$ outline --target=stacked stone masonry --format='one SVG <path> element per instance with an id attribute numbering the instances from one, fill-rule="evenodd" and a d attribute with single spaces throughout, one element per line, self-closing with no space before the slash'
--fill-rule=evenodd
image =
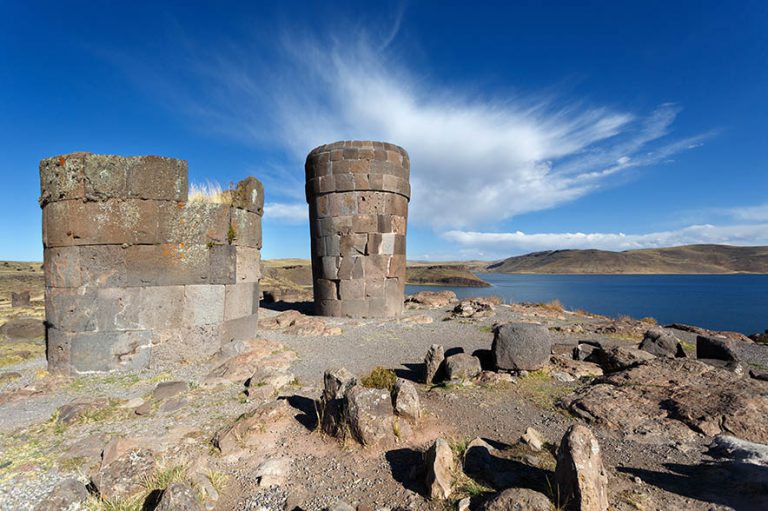
<path id="1" fill-rule="evenodd" d="M 214 352 L 222 341 L 252 337 L 256 328 L 259 297 L 261 230 L 264 197 L 262 183 L 251 177 L 244 180 L 219 203 L 211 201 L 188 202 L 187 163 L 181 160 L 155 156 L 126 157 L 77 153 L 45 159 L 40 165 L 44 253 L 47 340 L 50 371 L 71 374 L 138 369 L 200 358 Z"/>
<path id="2" fill-rule="evenodd" d="M 403 309 L 406 263 L 406 234 L 410 188 L 409 181 L 410 163 L 407 151 L 393 144 L 367 141 L 344 141 L 321 146 L 310 152 L 306 162 L 306 196 L 309 204 L 315 310 L 319 315 L 357 317 L 391 317 L 400 315 Z"/>

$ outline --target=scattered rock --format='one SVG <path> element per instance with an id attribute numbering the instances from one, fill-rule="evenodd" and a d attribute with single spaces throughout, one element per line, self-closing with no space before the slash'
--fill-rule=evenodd
<path id="1" fill-rule="evenodd" d="M 324 388 L 321 400 L 320 407 L 323 411 L 322 416 L 322 429 L 324 433 L 336 437 L 341 435 L 345 431 L 344 416 L 344 396 L 349 389 L 358 384 L 358 380 L 356 376 L 344 368 L 326 370 L 324 374 Z"/>
<path id="2" fill-rule="evenodd" d="M 524 370 L 530 371 L 539 369 L 545 366 L 549 360 L 552 346 L 549 331 L 543 326 L 530 323 L 511 323 L 498 326 L 494 329 L 494 337 L 492 348 L 495 364 L 498 369 L 519 371 Z"/>
<path id="3" fill-rule="evenodd" d="M 681 358 L 687 356 L 679 340 L 670 332 L 661 328 L 652 328 L 646 332 L 643 340 L 638 347 L 640 349 L 657 356 L 676 357 Z"/>
<path id="4" fill-rule="evenodd" d="M 87 400 L 80 400 L 80 399 L 58 407 L 58 421 L 68 425 L 76 421 L 86 415 L 108 406 L 109 403 L 107 399 Z"/>
<path id="5" fill-rule="evenodd" d="M 576 380 L 576 378 L 568 373 L 560 371 L 553 371 L 551 374 L 552 378 L 562 383 L 567 383 L 572 382 Z"/>
<path id="6" fill-rule="evenodd" d="M 748 343 L 753 343 L 752 339 L 738 332 L 726 331 L 716 331 L 690 325 L 673 323 L 675 324 L 665 325 L 665 329 L 678 330 L 704 336 L 722 338 L 736 341 L 740 341 Z"/>
<path id="7" fill-rule="evenodd" d="M 696 357 L 699 359 L 714 359 L 728 361 L 738 361 L 739 359 L 732 347 L 730 340 L 698 335 L 696 345 Z"/>
<path id="8" fill-rule="evenodd" d="M 496 495 L 490 500 L 484 503 L 480 508 L 483 511 L 550 511 L 552 508 L 552 504 L 547 496 L 539 492 L 525 488 L 509 488 Z"/>
<path id="9" fill-rule="evenodd" d="M 218 383 L 221 379 L 231 382 L 243 383 L 255 373 L 258 368 L 269 367 L 277 369 L 287 369 L 296 358 L 296 353 L 286 349 L 282 344 L 264 339 L 253 339 L 248 341 L 238 341 L 225 346 L 213 358 L 213 362 L 220 364 L 207 375 L 206 380 L 207 384 Z"/>
<path id="10" fill-rule="evenodd" d="M 26 317 L 22 317 L 9 320 L 0 327 L 0 337 L 5 337 L 9 342 L 20 341 L 31 341 L 45 338 L 45 328 L 43 320 Z"/>
<path id="11" fill-rule="evenodd" d="M 495 314 L 494 300 L 483 297 L 481 298 L 472 298 L 463 300 L 454 307 L 452 314 L 455 317 L 478 319 L 490 317 Z"/>
<path id="12" fill-rule="evenodd" d="M 550 362 L 556 367 L 576 378 L 595 378 L 603 375 L 604 373 L 601 367 L 595 363 L 576 360 L 562 356 L 554 355 L 550 358 Z"/>
<path id="13" fill-rule="evenodd" d="M 620 346 L 616 346 L 608 348 L 594 350 L 587 360 L 599 364 L 605 373 L 609 373 L 621 371 L 637 366 L 646 361 L 652 360 L 656 357 L 650 353 L 639 349 Z"/>
<path id="14" fill-rule="evenodd" d="M 575 511 L 607 511 L 609 506 L 607 489 L 608 479 L 603 463 L 599 444 L 589 428 L 578 424 L 570 427 L 566 432 L 558 450 L 557 465 L 555 472 L 555 483 L 561 500 L 558 504 L 565 504 L 567 509 Z"/>
<path id="15" fill-rule="evenodd" d="M 763 344 L 768 344 L 768 330 L 767 330 L 762 333 L 756 333 L 749 336 L 749 337 L 753 342 Z"/>
<path id="16" fill-rule="evenodd" d="M 412 422 L 417 422 L 421 416 L 421 409 L 419 395 L 414 385 L 410 382 L 404 379 L 398 378 L 395 383 L 392 393 L 392 400 L 395 414 Z"/>
<path id="17" fill-rule="evenodd" d="M 445 358 L 443 346 L 438 344 L 432 344 L 428 350 L 424 360 L 425 366 L 425 384 L 429 385 L 433 382 L 443 364 Z"/>
<path id="18" fill-rule="evenodd" d="M 285 417 L 288 413 L 288 403 L 284 400 L 277 400 L 258 406 L 238 419 L 231 425 L 224 427 L 214 435 L 213 444 L 224 454 L 229 454 L 243 448 L 254 444 L 267 430 L 267 425 Z"/>
<path id="19" fill-rule="evenodd" d="M 521 441 L 535 451 L 540 451 L 545 447 L 546 441 L 542 434 L 534 428 L 529 427 L 521 437 Z"/>
<path id="20" fill-rule="evenodd" d="M 152 406 L 150 402 L 143 402 L 143 403 L 135 408 L 134 411 L 135 414 L 141 416 L 147 415 L 151 412 L 152 408 Z"/>
<path id="21" fill-rule="evenodd" d="M 162 382 L 157 385 L 152 394 L 153 398 L 157 400 L 162 400 L 170 398 L 187 391 L 190 388 L 186 382 L 178 381 L 171 381 L 167 382 Z"/>
<path id="22" fill-rule="evenodd" d="M 390 393 L 382 389 L 353 386 L 344 395 L 344 406 L 347 423 L 354 437 L 362 444 L 366 446 L 374 445 L 394 437 L 393 419 L 394 418 Z"/>
<path id="23" fill-rule="evenodd" d="M 31 300 L 30 291 L 26 291 L 16 292 L 11 292 L 11 307 L 16 308 L 31 307 Z"/>
<path id="24" fill-rule="evenodd" d="M 480 375 L 482 369 L 480 361 L 477 357 L 464 353 L 459 353 L 445 358 L 445 366 L 446 378 L 449 380 L 470 380 Z"/>
<path id="25" fill-rule="evenodd" d="M 453 476 L 455 465 L 453 453 L 447 441 L 439 437 L 433 444 L 425 454 L 427 496 L 434 500 L 444 500 L 449 498 L 452 492 Z"/>
<path id="26" fill-rule="evenodd" d="M 59 511 L 74 508 L 79 505 L 83 507 L 88 498 L 89 494 L 84 484 L 76 479 L 72 478 L 64 480 L 60 483 L 40 502 L 34 507 L 34 511 Z"/>
<path id="27" fill-rule="evenodd" d="M 347 503 L 343 501 L 338 501 L 333 505 L 328 508 L 327 507 L 327 511 L 356 511 L 354 507 Z"/>
<path id="28" fill-rule="evenodd" d="M 257 467 L 253 475 L 258 481 L 259 487 L 270 487 L 283 485 L 290 471 L 293 461 L 290 457 L 280 457 L 266 460 Z"/>
<path id="29" fill-rule="evenodd" d="M 185 406 L 189 403 L 188 399 L 184 397 L 174 397 L 162 403 L 157 411 L 162 414 L 170 414 L 177 411 Z"/>
<path id="30" fill-rule="evenodd" d="M 573 348 L 573 352 L 572 356 L 574 360 L 580 361 L 584 361 L 588 359 L 594 350 L 603 348 L 602 344 L 597 341 L 579 341 L 576 347 Z"/>
<path id="31" fill-rule="evenodd" d="M 338 335 L 341 333 L 341 329 L 337 327 L 328 327 L 323 319 L 316 317 L 303 315 L 298 310 L 288 310 L 270 318 L 266 318 L 259 321 L 259 328 L 267 330 L 282 330 L 285 334 L 300 336 L 323 336 Z"/>
<path id="32" fill-rule="evenodd" d="M 411 316 L 401 319 L 401 323 L 412 324 L 430 324 L 434 321 L 432 317 L 424 314 L 419 315 Z"/>
<path id="33" fill-rule="evenodd" d="M 202 507 L 197 498 L 196 492 L 189 484 L 183 483 L 173 483 L 163 491 L 162 496 L 154 511 L 202 511 Z"/>
<path id="34" fill-rule="evenodd" d="M 105 499 L 112 499 L 130 497 L 144 490 L 143 481 L 147 474 L 151 474 L 155 469 L 156 465 L 153 454 L 149 450 L 137 448 L 125 453 L 107 464 L 103 463 L 97 474 L 92 477 L 91 481 L 98 494 Z"/>
<path id="35" fill-rule="evenodd" d="M 130 399 L 124 403 L 120 404 L 117 408 L 124 409 L 134 409 L 139 407 L 145 403 L 144 399 L 139 397 L 135 397 Z"/>
<path id="36" fill-rule="evenodd" d="M 407 297 L 405 301 L 407 305 L 420 305 L 426 307 L 435 308 L 444 307 L 457 300 L 456 294 L 452 291 L 422 291 Z"/>

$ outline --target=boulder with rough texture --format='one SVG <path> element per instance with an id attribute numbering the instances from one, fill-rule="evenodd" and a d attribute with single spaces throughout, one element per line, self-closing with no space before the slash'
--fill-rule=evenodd
<path id="1" fill-rule="evenodd" d="M 452 312 L 453 316 L 465 318 L 478 319 L 490 317 L 495 314 L 495 301 L 487 298 L 471 298 L 463 300 L 456 305 Z"/>
<path id="2" fill-rule="evenodd" d="M 31 307 L 31 300 L 30 291 L 26 290 L 27 291 L 15 292 L 11 292 L 11 307 L 16 308 Z"/>
<path id="3" fill-rule="evenodd" d="M 764 466 L 768 466 L 768 445 L 747 441 L 728 435 L 717 435 L 713 440 L 709 447 L 707 454 L 713 458 Z"/>
<path id="4" fill-rule="evenodd" d="M 429 385 L 433 382 L 443 364 L 445 358 L 443 346 L 438 344 L 432 344 L 428 350 L 424 360 L 425 366 L 425 384 Z"/>
<path id="5" fill-rule="evenodd" d="M 579 341 L 576 347 L 573 348 L 572 356 L 574 360 L 580 361 L 584 361 L 588 359 L 593 352 L 597 349 L 601 349 L 603 348 L 602 344 L 598 341 L 592 341 L 587 340 L 583 341 Z"/>
<path id="6" fill-rule="evenodd" d="M 103 463 L 97 474 L 92 477 L 91 481 L 98 494 L 104 499 L 113 499 L 130 497 L 144 490 L 144 478 L 155 470 L 156 464 L 153 454 L 147 449 L 135 448 L 128 451 L 107 464 Z"/>
<path id="7" fill-rule="evenodd" d="M 679 340 L 670 332 L 661 328 L 654 328 L 649 330 L 645 333 L 643 341 L 639 344 L 639 349 L 657 356 L 675 357 L 682 358 L 687 356 L 682 347 Z"/>
<path id="8" fill-rule="evenodd" d="M 587 360 L 588 361 L 598 363 L 605 373 L 611 373 L 620 371 L 637 366 L 644 362 L 655 359 L 655 355 L 639 349 L 620 346 L 615 346 L 608 348 L 594 350 Z"/>
<path id="9" fill-rule="evenodd" d="M 593 385 L 578 390 L 573 394 L 562 399 L 560 403 L 573 414 L 593 423 L 621 431 L 626 434 L 666 443 L 672 440 L 689 441 L 695 436 L 694 432 L 712 436 L 723 433 L 733 435 L 753 442 L 768 443 L 768 425 L 764 419 L 768 414 L 768 400 L 762 397 L 768 393 L 768 382 L 747 378 L 737 378 L 730 372 L 693 359 L 672 359 L 664 357 L 653 357 L 653 359 L 638 366 L 606 376 Z"/>
<path id="10" fill-rule="evenodd" d="M 69 424 L 75 422 L 90 413 L 95 412 L 108 406 L 109 403 L 107 399 L 101 398 L 92 400 L 84 399 L 78 399 L 59 407 L 57 419 L 60 423 Z"/>
<path id="11" fill-rule="evenodd" d="M 213 439 L 213 444 L 224 454 L 228 454 L 257 443 L 266 431 L 267 426 L 285 417 L 288 413 L 288 403 L 284 400 L 277 400 L 260 405 L 245 414 L 233 424 L 226 426 L 217 432 Z"/>
<path id="12" fill-rule="evenodd" d="M 195 490 L 189 484 L 183 483 L 173 483 L 163 491 L 162 496 L 154 511 L 202 511 L 203 508 L 198 500 Z"/>
<path id="13" fill-rule="evenodd" d="M 552 508 L 552 504 L 547 496 L 539 492 L 525 488 L 510 488 L 501 492 L 485 503 L 480 507 L 481 511 L 550 511 Z"/>
<path id="14" fill-rule="evenodd" d="M 568 510 L 577 511 L 607 511 L 609 507 L 607 487 L 608 483 L 607 473 L 603 464 L 600 447 L 597 440 L 589 429 L 582 425 L 578 424 L 570 427 L 566 432 L 558 449 L 557 462 L 555 473 L 555 482 L 560 500 L 559 504 L 564 504 Z"/>
<path id="15" fill-rule="evenodd" d="M 291 457 L 278 457 L 271 458 L 261 463 L 252 474 L 258 481 L 259 487 L 269 487 L 282 485 L 285 481 L 291 469 L 293 461 Z"/>
<path id="16" fill-rule="evenodd" d="M 699 359 L 712 359 L 737 362 L 740 359 L 733 349 L 732 344 L 734 341 L 707 336 L 699 335 L 696 342 L 696 357 Z"/>
<path id="17" fill-rule="evenodd" d="M 455 466 L 455 462 L 452 450 L 446 440 L 439 438 L 433 444 L 425 454 L 426 476 L 426 481 L 427 493 L 430 499 L 437 500 L 441 500 L 448 499 L 452 493 L 453 477 L 453 473 Z"/>
<path id="18" fill-rule="evenodd" d="M 377 444 L 386 440 L 393 439 L 395 435 L 394 418 L 390 393 L 386 390 L 375 388 L 366 388 L 359 386 L 354 386 L 346 392 L 344 399 L 344 405 L 346 421 L 354 437 L 362 444 L 366 446 Z"/>
<path id="19" fill-rule="evenodd" d="M 449 380 L 469 380 L 479 376 L 482 371 L 481 362 L 477 357 L 464 353 L 460 353 L 452 355 L 445 359 L 445 366 L 446 378 Z"/>
<path id="20" fill-rule="evenodd" d="M 69 509 L 79 505 L 84 507 L 89 495 L 86 486 L 75 478 L 65 480 L 60 483 L 41 501 L 34 507 L 34 511 L 57 511 Z"/>
<path id="21" fill-rule="evenodd" d="M 492 348 L 495 364 L 498 369 L 519 371 L 524 370 L 529 371 L 541 369 L 548 363 L 552 346 L 549 331 L 543 326 L 530 323 L 510 323 L 498 326 L 494 330 L 494 337 Z"/>
<path id="22" fill-rule="evenodd" d="M 344 396 L 348 390 L 358 384 L 358 378 L 345 368 L 327 369 L 324 374 L 324 389 L 319 406 L 322 411 L 322 431 L 327 434 L 333 436 L 338 436 L 343 432 L 345 427 L 344 420 Z"/>
<path id="23" fill-rule="evenodd" d="M 404 379 L 398 378 L 395 383 L 392 393 L 392 400 L 395 414 L 412 422 L 417 422 L 421 416 L 421 407 L 418 393 L 414 385 L 410 382 Z"/>
<path id="24" fill-rule="evenodd" d="M 162 382 L 157 385 L 152 395 L 154 399 L 161 400 L 170 398 L 185 392 L 189 389 L 189 385 L 185 382 L 181 381 L 170 381 L 166 382 Z"/>

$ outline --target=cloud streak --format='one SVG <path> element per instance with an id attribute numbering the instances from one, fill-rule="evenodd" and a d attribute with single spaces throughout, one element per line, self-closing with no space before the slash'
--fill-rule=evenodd
<path id="1" fill-rule="evenodd" d="M 314 146 L 342 139 L 380 139 L 400 144 L 410 152 L 412 165 L 411 221 L 443 229 L 494 225 L 521 214 L 551 208 L 579 198 L 611 182 L 611 177 L 634 168 L 656 164 L 701 143 L 708 135 L 669 140 L 670 130 L 681 108 L 673 104 L 663 104 L 646 116 L 601 106 L 584 106 L 581 102 L 508 94 L 474 98 L 456 87 L 435 84 L 429 77 L 406 66 L 405 59 L 387 49 L 400 21 L 380 45 L 361 32 L 352 39 L 302 39 L 292 32 L 279 37 L 270 59 L 239 46 L 222 47 L 213 52 L 195 51 L 195 59 L 183 60 L 184 70 L 164 69 L 154 74 L 164 90 L 171 91 L 175 102 L 191 115 L 205 120 L 205 126 L 256 145 L 274 148 L 287 154 L 284 170 L 266 169 L 266 173 L 287 174 L 274 179 L 281 182 L 301 182 L 304 156 Z"/>

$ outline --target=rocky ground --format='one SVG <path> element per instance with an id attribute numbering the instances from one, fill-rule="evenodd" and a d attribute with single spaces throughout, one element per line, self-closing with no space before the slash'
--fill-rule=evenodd
<path id="1" fill-rule="evenodd" d="M 565 509 L 576 505 L 558 495 L 565 462 L 557 459 L 557 447 L 571 425 L 588 425 L 599 444 L 607 481 L 604 492 L 612 510 L 768 509 L 768 468 L 753 460 L 734 462 L 710 456 L 709 445 L 722 433 L 760 444 L 768 444 L 768 382 L 759 379 L 768 365 L 767 347 L 729 333 L 699 347 L 709 360 L 695 360 L 698 334 L 717 335 L 680 326 L 647 337 L 652 321 L 619 320 L 565 311 L 552 305 L 509 305 L 487 300 L 452 303 L 446 297 L 430 296 L 410 302 L 401 320 L 318 319 L 297 313 L 308 304 L 274 303 L 263 309 L 258 339 L 226 345 L 206 364 L 151 369 L 135 375 L 110 374 L 69 378 L 47 374 L 42 344 L 30 326 L 20 333 L 6 332 L 0 343 L 6 358 L 0 359 L 0 509 L 80 509 L 208 509 L 221 511 L 303 509 L 367 509 L 512 509 L 487 503 L 499 492 L 533 490 L 528 510 L 542 493 L 549 505 Z M 551 343 L 543 367 L 535 370 L 498 369 L 491 354 L 495 325 L 512 322 L 539 323 Z M 328 428 L 334 400 L 324 371 L 343 367 L 359 379 L 359 388 L 391 385 L 394 375 L 413 384 L 420 410 L 417 419 L 392 409 L 388 391 L 362 391 L 338 401 L 353 410 Z M 446 361 L 433 358 L 438 375 L 432 384 L 424 384 L 425 355 L 434 344 L 441 345 Z M 40 317 L 40 303 L 33 299 L 28 312 L 11 316 Z M 438 467 L 441 455 L 454 462 L 452 470 Z M 377 393 L 385 398 L 382 403 L 365 402 Z M 434 447 L 441 438 L 449 449 Z"/>

